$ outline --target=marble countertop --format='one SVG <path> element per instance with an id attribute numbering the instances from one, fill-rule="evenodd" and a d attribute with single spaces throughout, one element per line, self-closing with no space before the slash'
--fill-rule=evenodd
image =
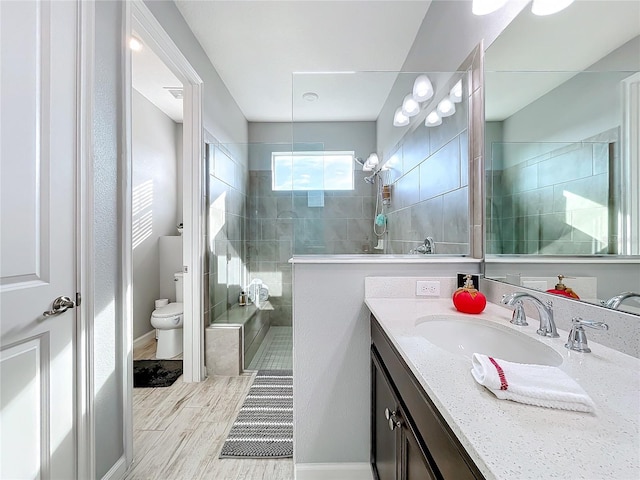
<path id="1" fill-rule="evenodd" d="M 449 299 L 381 298 L 369 297 L 365 302 L 415 376 L 485 477 L 489 479 L 604 479 L 628 480 L 640 478 L 640 360 L 594 342 L 589 342 L 593 353 L 585 354 L 570 351 L 564 347 L 569 332 L 559 330 L 560 338 L 544 338 L 537 335 L 538 322 L 530 319 L 528 327 L 516 327 L 510 324 L 511 310 L 489 303 L 481 315 L 468 315 L 457 313 Z M 558 367 L 578 382 L 596 403 L 596 412 L 591 414 L 543 408 L 497 399 L 494 395 L 474 381 L 471 375 L 471 360 L 440 348 L 414 333 L 413 328 L 418 318 L 436 314 L 455 314 L 481 318 L 520 332 L 549 346 L 562 356 L 564 362 Z"/>

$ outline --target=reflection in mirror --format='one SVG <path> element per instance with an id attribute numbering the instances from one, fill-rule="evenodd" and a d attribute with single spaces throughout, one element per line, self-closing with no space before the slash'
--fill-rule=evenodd
<path id="1" fill-rule="evenodd" d="M 536 17 L 526 8 L 487 50 L 485 55 L 486 121 L 485 131 L 486 179 L 486 276 L 532 288 L 553 290 L 559 274 L 576 277 L 564 282 L 580 293 L 580 299 L 598 304 L 624 291 L 640 292 L 640 277 L 638 265 L 640 221 L 639 207 L 640 105 L 640 3 L 624 1 L 573 2 L 565 11 L 550 17 Z M 616 305 L 620 309 L 640 313 L 640 304 L 633 296 Z M 589 262 L 591 256 L 611 258 Z"/>

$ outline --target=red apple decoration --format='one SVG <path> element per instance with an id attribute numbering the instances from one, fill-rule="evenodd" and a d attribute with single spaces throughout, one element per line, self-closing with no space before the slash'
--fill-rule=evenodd
<path id="1" fill-rule="evenodd" d="M 465 278 L 465 285 L 454 292 L 452 298 L 455 308 L 460 312 L 472 314 L 479 314 L 485 309 L 487 301 L 485 296 L 475 288 L 471 279 L 471 275 L 467 275 Z"/>

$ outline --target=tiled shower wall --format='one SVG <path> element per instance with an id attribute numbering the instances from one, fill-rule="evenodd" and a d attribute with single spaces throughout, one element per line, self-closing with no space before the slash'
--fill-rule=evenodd
<path id="1" fill-rule="evenodd" d="M 389 248 L 387 253 L 405 254 L 419 245 L 429 236 L 435 240 L 437 254 L 470 254 L 468 122 L 468 98 L 464 98 L 462 102 L 456 105 L 456 114 L 445 118 L 440 126 L 429 128 L 421 124 L 414 130 L 406 135 L 388 161 L 388 182 L 392 184 L 391 204 L 387 211 Z"/>
<path id="2" fill-rule="evenodd" d="M 291 266 L 287 261 L 295 254 L 339 254 L 372 253 L 377 242 L 373 232 L 373 219 L 375 204 L 375 187 L 363 181 L 368 174 L 357 168 L 354 172 L 355 187 L 354 191 L 324 191 L 324 207 L 309 207 L 308 192 L 285 192 L 272 190 L 272 170 L 250 170 L 249 175 L 249 213 L 247 255 L 250 279 L 259 278 L 269 287 L 271 303 L 275 309 L 271 314 L 271 325 L 291 325 L 292 313 L 292 301 Z"/>
<path id="3" fill-rule="evenodd" d="M 245 235 L 247 219 L 246 214 L 246 204 L 247 166 L 239 159 L 246 158 L 239 147 L 227 146 L 210 143 L 207 146 L 207 179 L 205 205 L 205 257 L 204 292 L 204 304 L 205 326 L 212 322 L 237 302 L 240 291 L 247 283 L 247 276 Z"/>
<path id="4" fill-rule="evenodd" d="M 493 143 L 492 150 L 494 167 L 488 178 L 491 182 L 487 205 L 487 214 L 490 221 L 488 235 L 488 254 L 554 254 L 571 255 L 616 253 L 617 241 L 617 217 L 608 213 L 615 212 L 618 195 L 610 183 L 610 166 L 616 164 L 618 130 L 614 129 L 582 142 L 563 144 L 528 143 L 516 144 Z"/>

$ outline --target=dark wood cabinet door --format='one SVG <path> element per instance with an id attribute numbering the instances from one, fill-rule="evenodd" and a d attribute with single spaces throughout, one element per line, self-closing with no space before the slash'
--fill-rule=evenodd
<path id="1" fill-rule="evenodd" d="M 422 451 L 413 433 L 409 428 L 405 427 L 402 433 L 402 458 L 401 462 L 402 468 L 401 480 L 438 480 Z"/>
<path id="2" fill-rule="evenodd" d="M 371 458 L 378 480 L 398 480 L 398 453 L 400 449 L 400 428 L 391 430 L 385 412 L 386 408 L 391 412 L 397 412 L 398 406 L 391 388 L 386 379 L 381 367 L 372 354 L 371 368 L 372 376 L 372 447 Z"/>

